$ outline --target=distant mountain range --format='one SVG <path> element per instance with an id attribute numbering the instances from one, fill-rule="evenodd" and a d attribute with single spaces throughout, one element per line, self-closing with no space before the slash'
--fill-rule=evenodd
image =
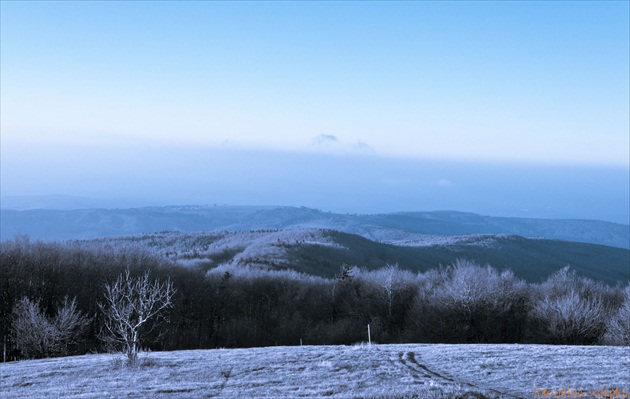
<path id="1" fill-rule="evenodd" d="M 540 238 L 596 244 L 630 249 L 630 226 L 603 221 L 589 220 L 568 220 L 497 217 L 450 211 L 422 212 L 410 212 L 364 215 L 330 213 L 304 207 L 238 206 L 166 206 L 123 209 L 33 210 L 0 210 L 0 233 L 2 240 L 10 239 L 17 235 L 29 235 L 32 239 L 55 240 L 84 239 L 169 231 L 195 232 L 244 231 L 267 229 L 285 230 L 310 228 L 335 230 L 358 235 L 377 242 L 416 247 L 431 245 L 450 240 L 449 236 L 510 234 L 531 238 Z"/>

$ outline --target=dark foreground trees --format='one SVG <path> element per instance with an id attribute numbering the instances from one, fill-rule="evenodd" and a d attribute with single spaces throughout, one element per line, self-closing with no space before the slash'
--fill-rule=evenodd
<path id="1" fill-rule="evenodd" d="M 419 293 L 410 312 L 408 335 L 408 340 L 426 342 L 471 343 L 498 343 L 521 342 L 526 334 L 528 293 L 526 283 L 509 271 L 500 272 L 488 266 L 482 267 L 464 260 L 459 260 L 453 265 L 442 270 L 424 274 L 421 278 Z"/>
<path id="2" fill-rule="evenodd" d="M 370 271 L 346 266 L 335 280 L 309 276 L 286 270 L 267 270 L 223 266 L 206 271 L 192 266 L 185 267 L 141 249 L 130 247 L 118 249 L 92 243 L 52 244 L 16 240 L 0 243 L 0 331 L 8 359 L 38 356 L 48 356 L 108 350 L 108 343 L 116 343 L 133 359 L 141 346 L 156 350 L 312 344 L 348 344 L 367 340 L 367 323 L 371 326 L 372 340 L 381 343 L 417 342 L 482 343 L 533 343 L 630 345 L 630 288 L 611 287 L 577 276 L 568 269 L 560 270 L 541 283 L 527 283 L 508 271 L 500 271 L 463 260 L 447 267 L 416 274 L 392 266 Z M 64 325 L 54 320 L 65 312 L 58 309 L 69 309 L 68 313 L 92 318 L 90 323 L 80 323 L 67 345 L 44 346 L 64 349 L 23 349 L 43 347 L 33 342 L 47 342 L 48 338 L 29 338 L 33 344 L 26 344 L 29 335 L 18 331 L 47 331 L 51 328 L 26 328 L 28 320 L 35 326 Z M 161 316 L 168 316 L 169 323 L 156 328 Z M 108 338 L 106 344 L 100 339 L 105 331 Z"/>

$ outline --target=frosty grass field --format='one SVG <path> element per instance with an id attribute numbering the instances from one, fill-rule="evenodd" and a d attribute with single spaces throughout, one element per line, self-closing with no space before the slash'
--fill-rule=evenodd
<path id="1" fill-rule="evenodd" d="M 311 346 L 202 350 L 144 353 L 140 355 L 141 366 L 134 368 L 121 367 L 121 355 L 103 354 L 16 362 L 0 364 L 0 398 L 208 398 L 212 397 L 273 398 L 325 397 L 348 398 L 524 398 L 541 397 L 541 389 L 555 390 L 569 387 L 583 390 L 607 388 L 630 391 L 630 347 L 519 345 L 480 345 L 402 344 L 397 345 Z"/>

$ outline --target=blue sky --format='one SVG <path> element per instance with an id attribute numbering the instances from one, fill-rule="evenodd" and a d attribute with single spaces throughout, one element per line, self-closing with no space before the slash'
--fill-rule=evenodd
<path id="1" fill-rule="evenodd" d="M 65 164 L 79 153 L 94 155 L 116 149 L 153 148 L 157 150 L 260 151 L 287 155 L 310 153 L 401 162 L 405 161 L 589 168 L 627 173 L 630 160 L 629 2 L 240 2 L 1 2 L 1 112 L 3 195 L 44 194 L 44 190 L 35 186 L 37 170 L 67 171 L 66 182 L 77 166 Z M 46 193 L 104 195 L 105 189 L 80 192 L 61 184 L 48 186 Z M 129 166 L 112 162 L 112 175 Z M 106 169 L 102 182 L 108 183 Z"/>

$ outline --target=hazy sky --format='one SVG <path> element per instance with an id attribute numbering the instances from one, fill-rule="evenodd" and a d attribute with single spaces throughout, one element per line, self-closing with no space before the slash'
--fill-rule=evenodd
<path id="1" fill-rule="evenodd" d="M 627 206 L 628 194 L 623 182 L 630 164 L 629 2 L 608 2 L 292 2 L 33 2 L 1 1 L 1 122 L 3 195 L 59 194 L 154 198 L 160 191 L 159 180 L 178 182 L 178 201 L 196 201 L 211 194 L 194 194 L 181 180 L 216 185 L 200 162 L 209 156 L 226 161 L 212 164 L 215 174 L 222 171 L 238 184 L 250 184 L 232 201 L 247 204 L 255 191 L 244 175 L 257 174 L 259 185 L 283 190 L 313 181 L 298 178 L 293 184 L 275 172 L 265 173 L 270 160 L 285 157 L 288 174 L 311 173 L 318 155 L 332 156 L 346 178 L 346 189 L 364 178 L 356 167 L 344 168 L 344 159 L 353 165 L 375 165 L 400 174 L 382 179 L 403 182 L 431 170 L 432 181 L 440 190 L 456 185 L 454 175 L 427 165 L 458 165 L 463 174 L 467 163 L 488 165 L 475 178 L 488 181 L 492 170 L 520 164 L 518 170 L 574 167 L 574 171 L 592 170 L 607 176 L 594 180 L 622 182 L 620 187 L 609 187 L 618 207 Z M 142 158 L 148 151 L 178 162 L 148 166 L 156 157 Z M 522 175 L 514 174 L 511 182 L 541 193 L 542 186 L 524 186 Z M 306 194 L 289 201 L 296 206 L 314 200 Z M 593 191 L 575 180 L 572 191 Z M 86 178 L 81 187 L 74 184 L 80 174 Z M 264 201 L 287 203 L 279 196 Z M 502 188 L 509 191 L 510 179 L 504 179 Z M 149 189 L 141 182 L 156 180 Z M 344 182 L 328 187 L 329 194 Z M 405 161 L 416 166 L 402 169 Z M 387 209 L 397 207 L 391 199 Z"/>

